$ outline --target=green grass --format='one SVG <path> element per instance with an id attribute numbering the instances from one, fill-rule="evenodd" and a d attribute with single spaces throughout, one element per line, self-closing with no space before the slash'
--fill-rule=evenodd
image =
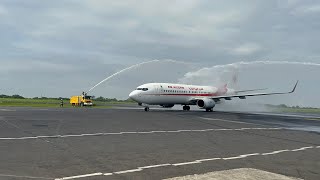
<path id="1" fill-rule="evenodd" d="M 4 98 L 0 98 L 0 107 L 42 107 L 51 108 L 60 107 L 60 100 L 58 99 L 27 99 L 29 98 L 24 99 Z M 108 108 L 112 107 L 113 104 L 125 104 L 128 102 L 116 102 L 118 101 L 112 102 L 104 102 L 94 101 L 95 106 L 92 108 Z M 69 101 L 65 100 L 64 103 L 64 107 L 72 107 Z"/>
<path id="2" fill-rule="evenodd" d="M 296 113 L 320 113 L 320 109 L 318 108 L 294 108 L 288 107 L 286 108 L 276 108 L 275 111 L 280 112 Z"/>

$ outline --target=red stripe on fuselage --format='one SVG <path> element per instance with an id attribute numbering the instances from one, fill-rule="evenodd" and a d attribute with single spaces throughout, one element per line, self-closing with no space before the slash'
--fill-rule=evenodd
<path id="1" fill-rule="evenodd" d="M 157 95 L 160 96 L 158 95 L 162 96 L 160 95 L 165 96 L 217 96 L 217 94 L 148 94 L 151 95 Z"/>

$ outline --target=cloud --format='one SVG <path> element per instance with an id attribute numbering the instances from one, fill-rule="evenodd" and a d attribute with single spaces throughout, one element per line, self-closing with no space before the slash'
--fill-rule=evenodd
<path id="1" fill-rule="evenodd" d="M 255 53 L 259 51 L 260 49 L 261 51 L 261 47 L 258 44 L 254 43 L 246 43 L 244 44 L 243 44 L 233 49 L 232 48 L 232 53 L 236 54 L 237 55 L 250 55 Z"/>
<path id="2" fill-rule="evenodd" d="M 299 0 L 281 1 L 276 0 L 264 1 L 241 1 L 233 0 L 225 2 L 217 0 L 208 1 L 191 0 L 165 1 L 149 0 L 108 1 L 100 0 L 81 1 L 71 0 L 63 0 L 59 3 L 52 1 L 27 1 L 5 0 L 0 3 L 1 40 L 0 45 L 1 51 L 0 55 L 1 71 L 7 77 L 0 81 L 5 86 L 20 89 L 29 87 L 29 83 L 18 80 L 23 77 L 40 81 L 39 85 L 34 85 L 22 92 L 26 95 L 32 96 L 37 94 L 37 89 L 42 88 L 49 95 L 55 96 L 58 91 L 51 88 L 49 81 L 54 85 L 57 81 L 65 88 L 59 92 L 59 96 L 68 95 L 76 91 L 69 87 L 70 82 L 82 82 L 72 85 L 76 90 L 88 88 L 96 82 L 124 67 L 137 63 L 154 59 L 173 59 L 206 65 L 225 64 L 243 60 L 250 61 L 267 59 L 272 60 L 303 61 L 319 62 L 320 53 L 318 42 L 320 42 L 318 16 L 318 8 L 314 1 L 310 0 L 303 1 Z M 163 74 L 171 65 L 155 67 L 147 77 L 138 74 L 144 72 L 143 68 L 130 76 L 119 76 L 119 82 L 113 81 L 106 85 L 104 89 L 97 89 L 97 95 L 111 94 L 116 97 L 127 98 L 127 92 L 135 86 L 148 80 L 167 81 L 177 81 L 185 73 L 186 68 L 181 66 L 175 66 L 175 70 L 182 75 L 172 74 L 172 79 L 167 79 Z M 200 76 L 207 83 L 213 83 Z M 116 90 L 121 87 L 122 92 Z"/>
<path id="3" fill-rule="evenodd" d="M 61 72 L 70 71 L 76 68 L 73 66 L 66 64 L 58 64 L 57 62 L 51 63 L 46 61 L 36 60 L 29 60 L 23 59 L 25 60 L 13 61 L 9 61 L 4 64 L 4 66 L 0 66 L 0 74 L 7 73 L 17 73 L 33 71 L 42 72 Z"/>
<path id="4" fill-rule="evenodd" d="M 0 19 L 2 15 L 3 16 L 7 14 L 8 12 L 5 7 L 0 5 Z"/>
<path id="5" fill-rule="evenodd" d="M 313 15 L 313 14 L 315 15 L 319 13 L 320 13 L 320 4 L 311 4 L 313 5 L 309 5 L 297 6 L 292 12 L 292 14 L 299 15 Z"/>

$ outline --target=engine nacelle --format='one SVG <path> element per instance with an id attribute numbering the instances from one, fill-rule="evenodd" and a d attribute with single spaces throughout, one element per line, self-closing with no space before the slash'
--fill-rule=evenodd
<path id="1" fill-rule="evenodd" d="M 214 100 L 210 99 L 201 99 L 197 100 L 197 103 L 196 103 L 199 108 L 202 109 L 209 109 L 215 107 L 215 103 L 216 104 Z"/>
<path id="2" fill-rule="evenodd" d="M 171 108 L 175 105 L 173 104 L 163 104 L 159 105 L 162 106 L 164 108 Z"/>

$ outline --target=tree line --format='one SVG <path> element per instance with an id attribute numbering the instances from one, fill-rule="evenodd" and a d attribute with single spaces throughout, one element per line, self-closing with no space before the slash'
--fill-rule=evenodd
<path id="1" fill-rule="evenodd" d="M 57 99 L 70 100 L 70 98 L 58 97 L 60 98 L 44 97 L 40 97 L 26 98 L 20 95 L 6 95 L 2 94 L 1 96 L 0 94 L 0 98 L 4 98 L 21 99 Z M 99 97 L 93 97 L 94 102 L 95 101 L 110 102 L 131 102 L 132 100 L 130 98 L 125 100 L 119 100 L 115 98 L 106 98 L 101 96 Z"/>

